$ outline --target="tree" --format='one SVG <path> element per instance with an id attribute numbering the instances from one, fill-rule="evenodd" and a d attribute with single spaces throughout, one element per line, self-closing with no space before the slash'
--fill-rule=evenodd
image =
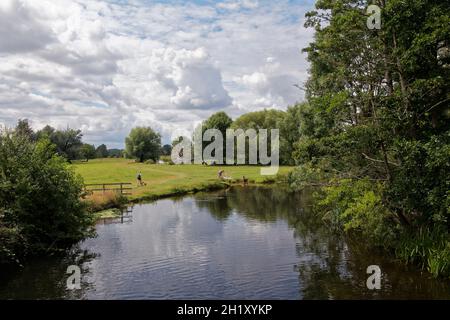
<path id="1" fill-rule="evenodd" d="M 272 129 L 279 129 L 280 123 L 286 115 L 286 113 L 282 111 L 278 110 L 269 110 L 265 109 L 265 110 L 253 112 L 248 113 L 241 116 L 234 121 L 231 128 L 236 130 L 241 129 L 245 131 L 249 129 L 254 129 L 257 133 L 262 129 L 267 129 L 269 136 Z M 248 159 L 249 147 L 249 141 L 246 141 L 246 159 Z M 268 142 L 268 150 L 271 150 L 271 140 L 269 137 Z M 281 163 L 289 161 L 281 158 Z M 282 152 L 279 156 L 283 156 Z M 259 138 L 257 137 L 257 142 Z"/>
<path id="2" fill-rule="evenodd" d="M 94 145 L 87 144 L 83 144 L 80 148 L 80 156 L 87 161 L 91 160 L 89 159 L 94 159 L 96 156 L 96 150 Z"/>
<path id="3" fill-rule="evenodd" d="M 212 129 L 216 129 L 220 131 L 222 135 L 223 139 L 223 161 L 225 164 L 226 158 L 226 130 L 230 128 L 233 122 L 231 118 L 224 112 L 217 112 L 211 116 L 205 121 L 203 122 L 202 127 L 202 137 L 206 130 Z M 203 151 L 206 146 L 202 142 Z"/>
<path id="4" fill-rule="evenodd" d="M 309 178 L 317 183 L 332 179 L 333 185 L 323 190 L 325 202 L 333 206 L 328 212 L 334 222 L 341 222 L 346 229 L 367 232 L 364 228 L 376 220 L 378 236 L 382 241 L 390 238 L 383 235 L 391 234 L 404 236 L 403 244 L 383 242 L 378 244 L 404 253 L 404 257 L 425 264 L 436 274 L 450 274 L 450 241 L 448 233 L 450 226 L 450 214 L 448 197 L 450 124 L 448 111 L 450 84 L 450 73 L 448 69 L 449 25 L 450 8 L 445 2 L 433 0 L 380 0 L 376 1 L 332 0 L 316 1 L 316 10 L 308 13 L 306 25 L 316 29 L 315 41 L 306 49 L 311 66 L 311 75 L 307 85 L 308 107 L 302 111 L 301 137 L 295 146 L 295 161 L 301 165 L 292 181 L 300 184 Z M 367 7 L 373 2 L 382 8 L 382 28 L 378 31 L 367 28 Z M 420 244 L 422 249 L 408 252 L 407 241 Z M 375 208 L 369 215 L 366 208 Z"/>
<path id="5" fill-rule="evenodd" d="M 127 155 L 139 159 L 140 162 L 150 159 L 157 161 L 160 155 L 161 147 L 161 138 L 160 134 L 155 132 L 152 128 L 148 127 L 137 127 L 132 130 L 127 138 L 125 142 L 126 146 L 126 151 Z"/>
<path id="6" fill-rule="evenodd" d="M 108 157 L 115 158 L 119 158 L 123 157 L 124 151 L 125 150 L 117 149 L 108 149 Z"/>
<path id="7" fill-rule="evenodd" d="M 243 115 L 238 118 L 233 122 L 231 127 L 234 129 L 241 129 L 245 130 L 250 129 L 260 130 L 261 129 L 279 129 L 279 123 L 285 116 L 285 112 L 278 110 L 269 109 L 271 110 L 264 109 L 266 110 L 247 113 Z"/>
<path id="8" fill-rule="evenodd" d="M 107 158 L 109 155 L 107 147 L 105 144 L 101 144 L 103 145 L 98 146 L 95 152 L 97 158 Z"/>
<path id="9" fill-rule="evenodd" d="M 308 107 L 307 103 L 297 104 L 297 105 L 288 107 L 288 109 L 281 119 L 278 120 L 278 127 L 280 131 L 280 160 L 282 164 L 289 165 L 294 165 L 295 163 L 293 158 L 294 146 L 298 142 L 302 135 L 304 109 L 305 111 Z"/>
<path id="10" fill-rule="evenodd" d="M 231 118 L 224 112 L 217 112 L 211 116 L 205 121 L 203 123 L 203 132 L 207 130 L 208 129 L 215 129 L 220 130 L 224 138 L 226 135 L 226 130 L 230 127 L 233 122 Z"/>
<path id="11" fill-rule="evenodd" d="M 38 139 L 44 138 L 48 138 L 52 143 L 56 145 L 56 149 L 59 155 L 64 157 L 69 160 L 72 160 L 77 158 L 79 154 L 79 149 L 82 145 L 82 136 L 81 130 L 75 130 L 69 128 L 65 130 L 56 130 L 50 126 L 46 126 L 41 130 L 37 132 Z"/>
<path id="12" fill-rule="evenodd" d="M 0 216 L 0 262 L 19 262 L 27 255 L 52 252 L 67 248 L 87 236 L 91 235 L 93 221 L 81 199 L 83 192 L 83 181 L 72 169 L 68 168 L 67 163 L 63 158 L 57 155 L 55 147 L 48 139 L 42 139 L 37 142 L 30 141 L 27 137 L 14 135 L 13 133 L 2 131 L 0 135 Z"/>
<path id="13" fill-rule="evenodd" d="M 29 123 L 30 122 L 26 119 L 20 119 L 19 118 L 18 123 L 15 129 L 15 134 L 18 135 L 26 137 L 31 140 L 34 140 L 35 138 L 35 134 Z"/>
<path id="14" fill-rule="evenodd" d="M 170 156 L 172 151 L 172 146 L 167 144 L 163 146 L 161 150 L 161 155 L 168 156 Z"/>

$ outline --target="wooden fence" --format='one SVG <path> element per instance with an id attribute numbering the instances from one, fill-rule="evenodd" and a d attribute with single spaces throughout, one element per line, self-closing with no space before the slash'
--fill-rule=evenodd
<path id="1" fill-rule="evenodd" d="M 105 193 L 107 191 L 115 191 L 119 192 L 123 195 L 131 195 L 131 190 L 134 188 L 130 187 L 133 183 L 104 183 L 102 184 L 86 184 L 85 187 L 85 191 L 90 193 L 97 192 L 101 192 Z"/>

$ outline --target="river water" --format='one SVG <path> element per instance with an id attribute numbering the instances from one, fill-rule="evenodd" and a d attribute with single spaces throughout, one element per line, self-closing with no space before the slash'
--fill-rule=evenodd
<path id="1" fill-rule="evenodd" d="M 84 241 L 76 246 L 64 257 L 43 259 L 34 261 L 21 270 L 0 274 L 0 298 L 5 299 L 232 299 L 450 299 L 450 285 L 448 281 L 432 279 L 429 274 L 404 265 L 367 249 L 363 241 L 352 241 L 331 231 L 311 213 L 308 193 L 290 193 L 282 188 L 235 187 L 227 190 L 184 197 L 161 200 L 148 204 L 137 205 L 121 219 L 101 221 L 97 226 L 98 237 Z M 380 290 L 369 290 L 365 282 L 369 276 L 366 272 L 369 265 L 378 265 L 382 270 Z M 66 272 L 69 265 L 81 267 L 81 290 L 68 290 L 66 283 L 69 276 Z"/>

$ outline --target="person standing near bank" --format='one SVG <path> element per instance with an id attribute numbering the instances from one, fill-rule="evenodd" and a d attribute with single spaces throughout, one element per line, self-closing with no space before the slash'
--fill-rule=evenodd
<path id="1" fill-rule="evenodd" d="M 142 178 L 142 174 L 140 171 L 137 176 L 138 186 L 142 186 L 146 184 L 144 183 Z"/>

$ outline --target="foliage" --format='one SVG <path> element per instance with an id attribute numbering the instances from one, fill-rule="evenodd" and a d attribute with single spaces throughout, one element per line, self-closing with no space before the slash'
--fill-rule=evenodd
<path id="1" fill-rule="evenodd" d="M 171 156 L 172 148 L 172 146 L 168 144 L 167 144 L 163 146 L 162 145 L 161 151 L 161 155 L 164 156 Z"/>
<path id="2" fill-rule="evenodd" d="M 421 264 L 436 275 L 449 275 L 447 264 L 442 262 L 448 258 L 448 240 L 449 220 L 450 149 L 449 144 L 449 107 L 450 77 L 448 59 L 450 26 L 449 22 L 450 7 L 441 1 L 427 0 L 380 0 L 373 2 L 382 8 L 382 29 L 370 30 L 366 25 L 367 18 L 366 9 L 373 1 L 333 0 L 316 1 L 316 10 L 308 13 L 306 26 L 315 28 L 315 40 L 305 51 L 311 64 L 310 77 L 306 85 L 308 102 L 298 113 L 300 138 L 294 143 L 293 158 L 300 167 L 288 178 L 292 187 L 301 188 L 307 184 L 329 185 L 322 189 L 320 207 L 334 224 L 351 233 L 357 232 L 372 240 L 374 244 L 396 249 L 397 255 L 408 261 Z M 414 250 L 421 240 L 424 248 Z M 399 240 L 394 234 L 408 235 Z M 433 253 L 422 254 L 423 250 Z"/>
<path id="3" fill-rule="evenodd" d="M 203 122 L 202 131 L 203 132 L 209 129 L 215 129 L 220 130 L 224 138 L 226 135 L 226 130 L 230 127 L 233 122 L 231 118 L 224 112 L 217 112 L 211 116 L 206 120 Z"/>
<path id="4" fill-rule="evenodd" d="M 146 160 L 151 159 L 155 161 L 159 158 L 160 154 L 161 146 L 161 138 L 160 134 L 155 132 L 152 128 L 148 127 L 137 127 L 132 129 L 129 135 L 126 139 L 126 151 L 127 155 L 133 157 L 137 158 L 139 162 L 143 162 Z"/>
<path id="5" fill-rule="evenodd" d="M 5 260 L 15 254 L 14 261 L 21 259 L 27 253 L 31 255 L 67 247 L 89 235 L 92 222 L 91 218 L 80 199 L 83 192 L 83 180 L 67 167 L 66 161 L 56 154 L 54 146 L 47 139 L 41 139 L 36 144 L 23 135 L 16 135 L 10 132 L 1 132 L 0 137 L 0 221 L 1 237 L 8 238 L 1 242 L 2 259 Z M 21 251 L 15 246 L 20 241 Z"/>
<path id="6" fill-rule="evenodd" d="M 395 225 L 393 224 L 395 215 L 386 208 L 383 203 L 382 196 L 384 187 L 381 183 L 375 184 L 367 179 L 355 181 L 349 179 L 347 180 L 340 180 L 338 184 L 323 188 L 324 197 L 317 204 L 316 208 L 320 210 L 323 214 L 323 218 L 329 222 L 333 227 L 341 227 L 348 232 L 358 233 L 364 238 L 371 242 L 375 246 L 383 246 L 388 245 L 395 239 Z"/>
<path id="7" fill-rule="evenodd" d="M 124 150 L 118 149 L 108 149 L 108 157 L 113 158 L 122 158 L 124 155 Z"/>
<path id="8" fill-rule="evenodd" d="M 245 114 L 236 119 L 230 127 L 235 130 L 241 129 L 245 131 L 249 129 L 254 129 L 258 135 L 260 129 L 267 129 L 268 134 L 270 135 L 270 129 L 279 129 L 279 124 L 284 118 L 286 114 L 284 111 L 276 110 L 268 110 L 266 109 L 261 111 L 251 112 Z M 245 146 L 246 153 L 245 158 L 247 164 L 249 161 L 249 141 L 250 140 L 246 139 L 246 148 Z M 271 142 L 269 137 L 267 147 L 269 151 L 271 147 Z M 280 163 L 285 164 L 289 163 L 289 161 L 285 161 L 284 162 L 282 158 Z M 280 145 L 282 141 L 282 138 L 280 138 Z M 290 152 L 285 151 L 286 154 Z"/>
<path id="9" fill-rule="evenodd" d="M 211 129 L 216 129 L 220 131 L 222 135 L 223 139 L 222 152 L 223 150 L 223 164 L 226 160 L 226 132 L 231 126 L 233 122 L 231 118 L 224 112 L 217 112 L 204 121 L 201 128 L 202 132 L 202 135 L 204 135 L 205 131 Z M 206 148 L 207 143 L 202 143 L 202 148 Z M 203 159 L 206 160 L 211 160 L 209 159 Z M 194 157 L 194 154 L 191 156 Z"/>
<path id="10" fill-rule="evenodd" d="M 413 218 L 420 224 L 442 224 L 450 228 L 450 131 L 439 135 L 434 135 L 425 141 L 398 139 L 394 146 L 401 166 L 397 168 L 390 184 L 390 188 L 386 195 L 392 207 L 403 209 L 413 214 Z"/>
<path id="11" fill-rule="evenodd" d="M 261 129 L 274 129 L 278 128 L 278 123 L 284 118 L 285 114 L 283 111 L 275 110 L 266 110 L 247 113 L 241 116 L 234 121 L 231 127 L 235 129 L 241 129 L 245 130 L 250 129 L 260 130 Z"/>
<path id="12" fill-rule="evenodd" d="M 160 157 L 160 160 L 165 161 L 163 162 L 168 163 L 172 161 L 171 156 L 169 155 L 164 155 Z"/>
<path id="13" fill-rule="evenodd" d="M 425 227 L 421 227 L 413 232 L 406 231 L 401 234 L 399 242 L 396 247 L 396 255 L 404 261 L 417 264 L 431 273 L 436 276 L 450 274 L 450 243 L 448 231 L 443 228 L 438 228 L 432 229 Z"/>
<path id="14" fill-rule="evenodd" d="M 289 165 L 294 165 L 295 163 L 293 156 L 294 146 L 301 137 L 302 133 L 303 123 L 303 116 L 304 110 L 308 108 L 307 102 L 301 104 L 297 104 L 293 106 L 290 106 L 280 119 L 277 120 L 277 127 L 280 131 L 280 160 L 282 164 Z"/>
<path id="15" fill-rule="evenodd" d="M 95 151 L 96 155 L 96 158 L 107 158 L 109 155 L 108 149 L 106 145 L 105 144 L 101 144 L 101 145 L 97 147 Z"/>
<path id="16" fill-rule="evenodd" d="M 96 150 L 94 146 L 89 144 L 84 144 L 80 147 L 79 154 L 79 155 L 87 161 L 96 157 Z"/>
<path id="17" fill-rule="evenodd" d="M 36 138 L 33 130 L 30 125 L 29 121 L 26 119 L 19 119 L 17 124 L 14 130 L 14 134 L 17 135 L 21 136 L 26 137 L 31 140 L 33 140 Z"/>
<path id="18" fill-rule="evenodd" d="M 79 148 L 83 145 L 82 140 L 82 136 L 81 130 L 77 130 L 69 128 L 65 130 L 56 130 L 50 126 L 46 126 L 41 130 L 36 133 L 37 139 L 48 139 L 56 146 L 56 150 L 59 155 L 69 160 L 79 159 Z"/>
<path id="19" fill-rule="evenodd" d="M 88 206 L 88 210 L 92 213 L 115 208 L 122 208 L 128 201 L 125 196 L 121 195 L 120 192 L 112 191 L 106 191 L 104 192 L 95 192 L 89 195 L 85 196 L 83 200 Z"/>

